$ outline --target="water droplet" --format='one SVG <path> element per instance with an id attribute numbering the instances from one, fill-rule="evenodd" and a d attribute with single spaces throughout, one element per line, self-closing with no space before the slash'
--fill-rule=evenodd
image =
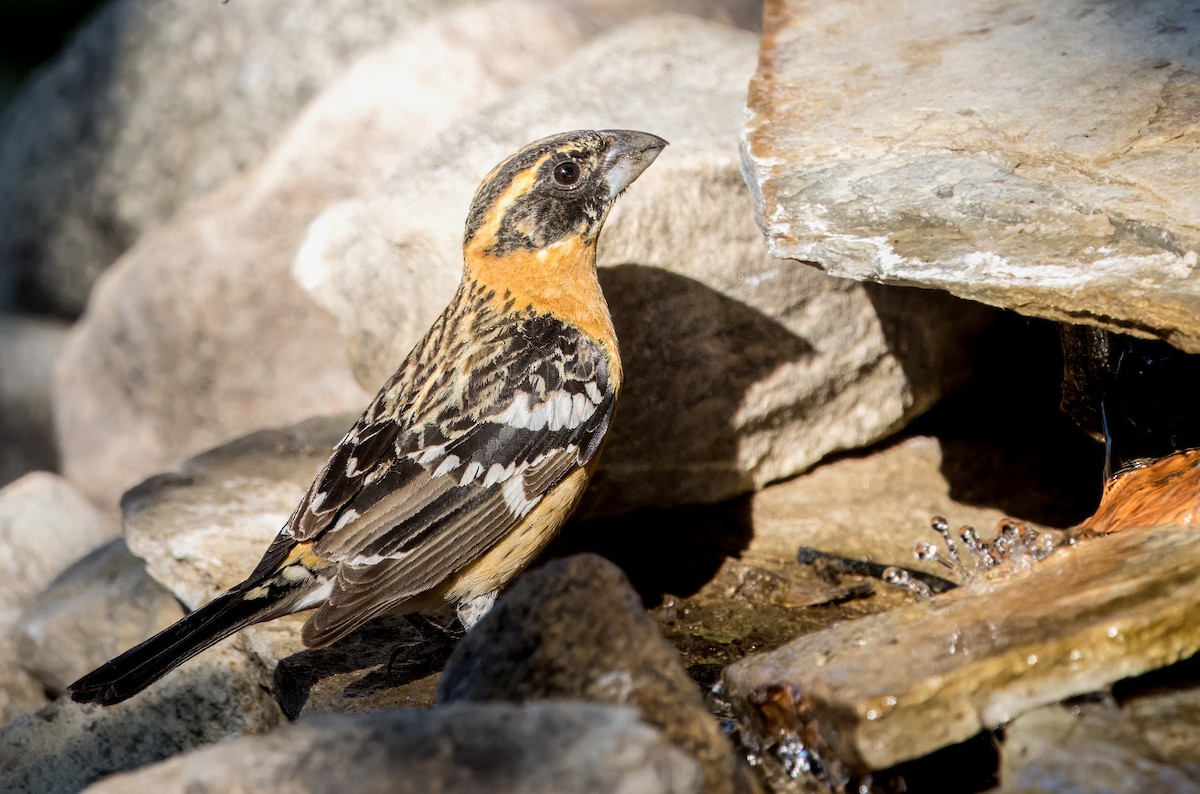
<path id="1" fill-rule="evenodd" d="M 914 556 L 919 560 L 924 561 L 935 560 L 938 556 L 938 550 L 933 544 L 926 542 L 918 542 L 914 548 Z"/>
<path id="2" fill-rule="evenodd" d="M 881 581 L 904 589 L 923 599 L 932 599 L 933 595 L 928 585 L 912 576 L 908 570 L 895 566 L 889 566 L 881 573 Z"/>

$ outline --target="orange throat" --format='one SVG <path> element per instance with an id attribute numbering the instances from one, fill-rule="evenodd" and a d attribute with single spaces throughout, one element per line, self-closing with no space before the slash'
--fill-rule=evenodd
<path id="1" fill-rule="evenodd" d="M 577 328 L 603 345 L 609 356 L 614 386 L 620 386 L 621 370 L 616 337 L 608 307 L 600 286 L 596 269 L 596 244 L 574 236 L 535 251 L 524 250 L 495 256 L 483 252 L 480 246 L 471 246 L 466 250 L 464 278 L 497 289 L 492 301 L 498 309 L 512 300 L 515 309 L 528 308 L 540 314 L 549 314 Z"/>

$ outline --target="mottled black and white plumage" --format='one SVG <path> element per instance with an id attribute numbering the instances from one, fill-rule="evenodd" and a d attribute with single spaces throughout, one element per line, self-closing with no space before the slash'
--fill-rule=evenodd
<path id="1" fill-rule="evenodd" d="M 333 642 L 384 611 L 415 611 L 445 600 L 459 604 L 459 615 L 468 626 L 489 606 L 497 591 L 545 546 L 573 509 L 594 466 L 618 396 L 622 376 L 615 335 L 595 273 L 596 238 L 616 197 L 652 162 L 666 142 L 650 134 L 626 131 L 578 131 L 536 141 L 495 168 L 478 190 L 466 223 L 463 280 L 452 301 L 341 442 L 255 570 L 243 583 L 70 686 L 77 701 L 113 704 L 136 693 L 190 657 L 248 624 L 315 607 L 302 632 L 305 643 L 314 647 Z"/>

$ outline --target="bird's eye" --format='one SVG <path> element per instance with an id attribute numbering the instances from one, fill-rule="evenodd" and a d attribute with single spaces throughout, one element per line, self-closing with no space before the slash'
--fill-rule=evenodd
<path id="1" fill-rule="evenodd" d="M 556 183 L 560 185 L 567 186 L 574 185 L 579 179 L 581 175 L 581 169 L 579 165 L 572 161 L 565 161 L 555 166 L 553 173 L 553 177 Z"/>

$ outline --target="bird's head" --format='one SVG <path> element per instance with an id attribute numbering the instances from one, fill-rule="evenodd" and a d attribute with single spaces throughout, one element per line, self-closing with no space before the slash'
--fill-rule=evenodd
<path id="1" fill-rule="evenodd" d="M 464 248 L 469 257 L 497 257 L 553 251 L 557 245 L 592 249 L 615 198 L 649 166 L 668 142 L 648 133 L 623 130 L 565 132 L 534 142 L 501 163 L 489 174 L 476 193 L 465 225 Z"/>

